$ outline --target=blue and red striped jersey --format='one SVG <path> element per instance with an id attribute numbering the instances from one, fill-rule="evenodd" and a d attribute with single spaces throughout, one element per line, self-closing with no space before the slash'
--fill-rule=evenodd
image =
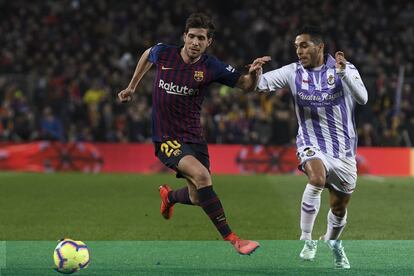
<path id="1" fill-rule="evenodd" d="M 211 55 L 203 54 L 199 60 L 192 64 L 185 63 L 180 54 L 181 47 L 162 44 L 157 44 L 151 48 L 149 56 L 149 61 L 156 65 L 157 72 L 153 87 L 152 98 L 152 141 L 159 142 L 172 139 L 177 139 L 183 142 L 198 143 L 206 143 L 200 121 L 201 110 L 203 101 L 207 92 L 207 88 L 211 83 L 217 82 L 234 88 L 241 74 L 231 66 L 224 63 Z"/>

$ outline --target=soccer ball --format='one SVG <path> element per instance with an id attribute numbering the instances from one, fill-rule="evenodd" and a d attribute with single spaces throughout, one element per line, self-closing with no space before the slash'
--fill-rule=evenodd
<path id="1" fill-rule="evenodd" d="M 66 239 L 61 240 L 54 251 L 54 261 L 56 266 L 56 270 L 61 273 L 70 274 L 85 268 L 88 266 L 90 260 L 89 251 L 86 245 L 81 241 L 77 241 L 70 239 L 64 238 Z"/>

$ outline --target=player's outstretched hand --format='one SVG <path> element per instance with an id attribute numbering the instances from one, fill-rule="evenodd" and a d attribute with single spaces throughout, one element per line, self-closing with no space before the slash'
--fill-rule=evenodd
<path id="1" fill-rule="evenodd" d="M 134 93 L 133 89 L 132 89 L 128 87 L 128 88 L 125 89 L 118 93 L 118 97 L 121 102 L 126 102 L 131 101 L 133 93 Z"/>
<path id="2" fill-rule="evenodd" d="M 335 53 L 336 67 L 337 68 L 340 70 L 344 70 L 346 66 L 346 61 L 344 53 L 341 51 L 339 51 Z"/>
<path id="3" fill-rule="evenodd" d="M 253 71 L 260 72 L 262 70 L 262 66 L 266 63 L 271 60 L 271 57 L 269 56 L 262 56 L 264 57 L 257 58 L 254 60 L 252 64 L 247 65 L 248 68 L 249 66 L 249 73 L 255 72 Z"/>

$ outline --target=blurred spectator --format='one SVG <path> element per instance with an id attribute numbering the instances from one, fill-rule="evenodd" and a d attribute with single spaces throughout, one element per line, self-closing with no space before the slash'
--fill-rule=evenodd
<path id="1" fill-rule="evenodd" d="M 374 132 L 374 127 L 369 123 L 367 122 L 360 128 L 358 138 L 358 145 L 363 146 L 373 146 L 378 145 L 378 143 L 375 131 Z"/>
<path id="2" fill-rule="evenodd" d="M 255 56 L 272 55 L 272 62 L 263 69 L 280 67 L 296 59 L 294 48 L 291 42 L 297 28 L 305 24 L 320 25 L 327 35 L 327 48 L 330 53 L 340 50 L 344 51 L 347 59 L 358 67 L 369 92 L 368 106 L 358 107 L 356 116 L 360 145 L 413 146 L 412 121 L 414 114 L 413 78 L 414 48 L 414 5 L 409 1 L 320 1 L 317 6 L 313 1 L 287 0 L 262 0 L 259 5 L 253 1 L 219 0 L 199 1 L 189 4 L 187 0 L 131 1 L 102 0 L 98 1 L 71 0 L 51 1 L 1 1 L 0 31 L 0 138 L 7 141 L 24 141 L 36 139 L 54 139 L 75 141 L 130 142 L 146 142 L 151 140 L 150 126 L 152 77 L 145 78 L 134 98 L 135 106 L 119 104 L 115 94 L 127 85 L 140 55 L 144 50 L 159 42 L 170 44 L 180 44 L 185 18 L 193 11 L 203 11 L 212 15 L 218 28 L 214 42 L 209 51 L 241 69 Z M 244 94 L 240 91 L 223 86 L 213 86 L 206 98 L 201 118 L 208 143 L 259 143 L 284 145 L 295 141 L 296 127 L 289 91 L 281 90 L 271 95 L 255 93 Z M 402 94 L 400 110 L 396 110 L 395 95 L 399 66 L 404 66 L 406 76 Z"/>
<path id="3" fill-rule="evenodd" d="M 43 111 L 43 115 L 41 119 L 41 137 L 42 139 L 51 140 L 56 140 L 63 141 L 64 139 L 64 135 L 62 125 L 60 120 L 53 115 L 52 110 L 50 107 L 45 107 Z"/>
<path id="4" fill-rule="evenodd" d="M 404 141 L 404 146 L 414 147 L 414 114 L 412 114 L 409 119 L 405 122 L 401 129 Z"/>
<path id="5" fill-rule="evenodd" d="M 4 100 L 0 108 L 0 133 L 2 140 L 12 140 L 11 138 L 13 130 L 14 125 L 13 124 L 14 113 L 10 106 L 9 102 L 6 100 Z"/>
<path id="6" fill-rule="evenodd" d="M 18 113 L 14 118 L 14 126 L 12 134 L 12 140 L 17 142 L 21 142 L 33 140 L 37 138 L 38 134 L 36 130 L 33 113 L 29 112 L 25 112 L 27 113 Z"/>
<path id="7" fill-rule="evenodd" d="M 261 144 L 266 145 L 270 143 L 270 139 L 272 136 L 272 127 L 270 122 L 271 120 L 270 116 L 266 116 L 265 112 L 259 109 L 258 110 L 254 120 L 252 124 L 251 133 L 250 131 L 251 138 L 251 142 L 255 144 Z"/>

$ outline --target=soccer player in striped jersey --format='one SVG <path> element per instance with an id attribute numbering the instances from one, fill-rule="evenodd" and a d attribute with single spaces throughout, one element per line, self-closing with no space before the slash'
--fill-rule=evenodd
<path id="1" fill-rule="evenodd" d="M 259 247 L 258 242 L 240 239 L 229 227 L 220 199 L 213 190 L 208 150 L 200 122 L 200 114 L 203 100 L 207 92 L 207 88 L 211 83 L 216 82 L 232 87 L 237 87 L 247 91 L 254 90 L 263 64 L 268 61 L 270 57 L 256 58 L 250 66 L 247 74 L 242 75 L 231 66 L 224 63 L 213 56 L 205 54 L 206 48 L 211 44 L 215 26 L 209 17 L 200 13 L 194 13 L 187 19 L 183 37 L 184 45 L 180 47 L 158 44 L 146 50 L 140 58 L 129 86 L 118 94 L 120 101 L 129 101 L 145 73 L 155 64 L 157 72 L 154 82 L 152 98 L 152 135 L 156 156 L 167 166 L 177 172 L 177 177 L 184 177 L 187 181 L 187 186 L 177 190 L 173 190 L 167 185 L 160 186 L 161 206 L 161 214 L 166 219 L 171 219 L 173 212 L 173 206 L 177 203 L 200 206 L 210 218 L 224 240 L 229 241 L 240 254 L 249 254 Z"/>
<path id="2" fill-rule="evenodd" d="M 297 148 L 297 155 L 300 162 L 299 168 L 307 174 L 308 181 L 303 194 L 301 205 L 301 217 L 300 224 L 302 232 L 300 239 L 305 241 L 305 245 L 299 256 L 305 260 L 314 260 L 317 247 L 317 241 L 312 239 L 313 226 L 320 207 L 321 193 L 325 187 L 329 189 L 330 195 L 330 209 L 327 216 L 327 231 L 320 239 L 324 240 L 333 251 L 335 267 L 347 269 L 350 265 L 339 237 L 345 226 L 347 217 L 347 208 L 351 195 L 355 188 L 357 176 L 355 155 L 357 143 L 357 138 L 354 114 L 355 104 L 365 105 L 368 99 L 367 91 L 355 66 L 345 60 L 344 52 L 336 52 L 335 58 L 328 54 L 324 54 L 325 46 L 323 38 L 319 29 L 315 27 L 306 27 L 297 34 L 294 44 L 299 61 L 268 72 L 260 76 L 258 86 L 258 91 L 274 91 L 280 88 L 289 87 L 291 92 L 298 123 L 298 132 L 296 140 Z"/>

